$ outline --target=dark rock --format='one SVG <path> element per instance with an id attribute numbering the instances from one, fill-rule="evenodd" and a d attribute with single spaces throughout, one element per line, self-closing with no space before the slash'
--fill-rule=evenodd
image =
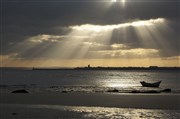
<path id="1" fill-rule="evenodd" d="M 10 92 L 13 93 L 29 93 L 29 92 L 23 89 L 24 90 L 17 90 Z"/>
<path id="2" fill-rule="evenodd" d="M 69 93 L 67 91 L 63 91 L 60 93 Z"/>
<path id="3" fill-rule="evenodd" d="M 133 93 L 161 93 L 158 91 L 152 90 L 146 91 L 142 91 L 134 90 L 130 92 Z"/>
<path id="4" fill-rule="evenodd" d="M 12 113 L 12 115 L 17 115 L 17 113 Z"/>
<path id="5" fill-rule="evenodd" d="M 159 91 L 151 90 L 149 91 L 143 92 L 146 93 L 161 93 Z"/>
<path id="6" fill-rule="evenodd" d="M 132 93 L 142 93 L 140 91 L 134 90 L 132 91 L 130 92 Z"/>
<path id="7" fill-rule="evenodd" d="M 108 92 L 119 92 L 119 90 L 115 89 L 111 90 L 106 91 Z"/>
<path id="8" fill-rule="evenodd" d="M 171 92 L 171 89 L 167 88 L 169 89 L 165 89 L 160 92 Z"/>

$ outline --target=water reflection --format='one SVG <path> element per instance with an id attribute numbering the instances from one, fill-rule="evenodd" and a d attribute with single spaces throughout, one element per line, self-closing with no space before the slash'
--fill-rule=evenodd
<path id="1" fill-rule="evenodd" d="M 101 118 L 109 119 L 113 118 L 114 119 L 137 119 L 141 118 L 145 119 L 149 118 L 162 119 L 178 119 L 180 115 L 180 110 L 161 110 L 143 109 L 134 109 L 128 108 L 130 109 L 124 108 L 114 108 L 96 107 L 72 107 L 68 110 L 71 110 L 78 113 L 82 113 L 86 118 L 90 118 L 103 119 Z"/>
<path id="2" fill-rule="evenodd" d="M 148 119 L 152 118 L 155 119 L 179 119 L 180 115 L 180 110 L 169 110 L 149 109 L 143 109 L 123 108 L 117 108 L 99 107 L 95 107 L 75 106 L 70 106 L 50 105 L 35 105 L 15 104 L 0 104 L 0 109 L 2 112 L 1 114 L 0 112 L 0 116 L 4 118 L 14 118 L 19 117 L 24 119 L 25 118 L 37 118 L 52 119 L 85 119 L 83 118 L 90 119 Z M 15 112 L 17 113 L 16 117 L 9 114 L 12 114 L 9 112 Z"/>

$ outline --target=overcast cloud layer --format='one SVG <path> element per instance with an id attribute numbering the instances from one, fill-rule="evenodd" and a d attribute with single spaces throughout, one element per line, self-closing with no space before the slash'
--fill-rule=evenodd
<path id="1" fill-rule="evenodd" d="M 179 49 L 180 17 L 180 4 L 178 0 L 132 0 L 127 1 L 125 6 L 120 5 L 120 3 L 115 4 L 110 2 L 107 0 L 63 0 L 42 0 L 2 0 L 2 24 L 1 55 L 12 55 L 16 56 L 16 52 L 19 58 L 26 59 L 39 58 L 52 56 L 52 58 L 80 58 L 72 51 L 79 51 L 83 54 L 85 58 L 106 58 L 111 57 L 118 58 L 124 54 L 127 54 L 128 56 L 135 57 L 133 53 L 138 50 L 141 52 L 147 53 L 149 57 L 157 57 L 157 53 L 162 57 L 172 57 L 180 55 Z M 159 19 L 157 18 L 162 18 L 167 21 L 163 24 L 157 24 L 156 27 L 143 29 L 140 30 L 149 37 L 143 37 L 137 34 L 137 30 L 132 26 L 128 26 L 126 29 L 126 39 L 122 28 L 113 29 L 109 42 L 103 42 L 103 36 L 101 33 L 107 34 L 104 32 L 88 35 L 90 34 L 79 34 L 79 31 L 74 34 L 72 27 L 75 26 L 80 26 L 85 24 L 100 25 L 98 26 L 114 25 L 127 23 L 131 23 L 135 21 L 142 20 Z M 68 52 L 72 56 L 66 57 L 62 48 L 67 46 L 70 47 Z M 92 45 L 85 49 L 89 51 L 84 52 L 80 51 L 87 45 Z M 49 51 L 60 52 L 57 54 L 53 54 Z M 113 52 L 113 57 L 111 51 L 115 49 L 116 52 Z M 90 37 L 96 38 L 93 41 Z M 144 49 L 149 49 L 145 51 Z"/>

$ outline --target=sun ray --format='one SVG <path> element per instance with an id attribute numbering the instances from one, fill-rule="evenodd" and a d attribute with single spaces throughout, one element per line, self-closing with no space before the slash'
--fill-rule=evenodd
<path id="1" fill-rule="evenodd" d="M 73 60 L 78 62 L 71 63 L 71 66 L 75 66 L 76 64 L 80 66 L 86 64 L 88 59 L 103 59 L 104 65 L 115 66 L 113 62 L 118 58 L 127 59 L 140 59 L 136 61 L 138 61 L 144 58 L 150 59 L 159 57 L 159 51 L 158 47 L 171 48 L 167 44 L 163 42 L 165 38 L 166 39 L 163 33 L 168 33 L 168 31 L 173 32 L 169 30 L 165 31 L 162 29 L 168 29 L 165 27 L 168 27 L 166 19 L 162 18 L 155 19 L 143 20 L 138 20 L 131 22 L 117 24 L 111 25 L 101 25 L 85 24 L 73 26 L 68 27 L 71 31 L 63 36 L 58 36 L 47 34 L 33 36 L 27 39 L 23 42 L 24 46 L 22 45 L 15 45 L 21 49 L 25 49 L 18 53 L 21 54 L 30 54 L 27 52 L 37 50 L 38 47 L 39 49 L 35 52 L 27 56 L 32 58 L 32 62 L 28 61 L 31 65 L 35 64 L 34 58 L 42 62 L 38 62 L 38 66 L 47 65 L 51 60 L 52 64 L 56 64 L 50 59 L 63 61 L 57 64 L 62 65 L 65 60 Z M 11 64 L 16 61 L 20 66 L 20 61 L 24 61 L 24 65 L 26 59 L 12 59 L 18 56 L 18 54 L 14 54 L 12 55 L 3 57 L 9 61 L 5 65 Z M 128 36 L 130 36 L 135 34 L 139 38 L 132 37 L 137 40 L 139 47 L 132 47 L 128 40 L 132 38 Z M 126 61 L 120 65 L 129 65 Z M 45 58 L 44 57 L 49 59 L 44 59 L 44 63 L 41 58 Z M 97 62 L 93 61 L 93 63 L 97 65 Z M 134 61 L 136 60 L 132 60 L 132 66 Z M 105 59 L 110 62 L 105 62 Z M 85 58 L 86 61 L 82 63 Z M 116 42 L 113 41 L 115 38 Z M 133 29 L 135 31 L 130 31 Z M 144 66 L 146 64 L 141 64 Z M 163 63 L 160 64 L 163 65 Z"/>

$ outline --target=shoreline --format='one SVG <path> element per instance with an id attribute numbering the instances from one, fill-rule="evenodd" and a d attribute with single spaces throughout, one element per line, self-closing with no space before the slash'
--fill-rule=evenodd
<path id="1" fill-rule="evenodd" d="M 0 93 L 0 117 L 4 119 L 86 119 L 99 119 L 120 118 L 126 119 L 141 118 L 157 118 L 178 119 L 180 114 L 180 94 L 130 94 L 124 93 L 126 94 L 110 93 L 85 93 L 79 92 L 57 93 L 52 93 L 10 93 Z"/>
<path id="2" fill-rule="evenodd" d="M 180 94 L 127 94 L 107 93 L 87 93 L 70 92 L 66 93 L 37 93 L 31 94 L 33 93 L 25 94 L 1 93 L 0 96 L 0 104 L 34 104 L 53 105 L 74 106 L 81 106 L 108 107 L 127 108 L 148 109 L 165 109 L 176 110 L 180 110 Z"/>
<path id="3" fill-rule="evenodd" d="M 164 118 L 169 119 L 173 118 L 174 119 L 178 119 L 180 114 L 180 110 L 171 110 L 151 109 L 145 109 L 125 108 L 120 108 L 104 107 L 100 107 L 76 106 L 72 106 L 52 105 L 38 105 L 18 104 L 0 104 L 0 117 L 4 119 L 53 119 L 103 119 L 109 119 L 113 117 L 113 118 L 117 119 L 121 118 L 122 119 L 136 119 L 141 118 L 139 119 L 151 118 L 160 119 L 158 118 L 166 119 Z"/>
<path id="4" fill-rule="evenodd" d="M 167 71 L 165 70 L 170 71 L 179 71 L 180 69 L 180 67 L 163 67 L 157 66 L 141 67 L 130 67 L 132 66 L 126 67 L 104 67 L 100 66 L 92 67 L 88 65 L 89 66 L 81 67 L 0 67 L 1 70 L 33 70 L 31 71 L 36 70 L 47 70 L 45 71 L 50 70 L 96 70 L 94 71 L 99 70 L 115 70 L 124 71 L 122 70 L 129 71 L 139 71 L 137 70 L 142 71 Z"/>

